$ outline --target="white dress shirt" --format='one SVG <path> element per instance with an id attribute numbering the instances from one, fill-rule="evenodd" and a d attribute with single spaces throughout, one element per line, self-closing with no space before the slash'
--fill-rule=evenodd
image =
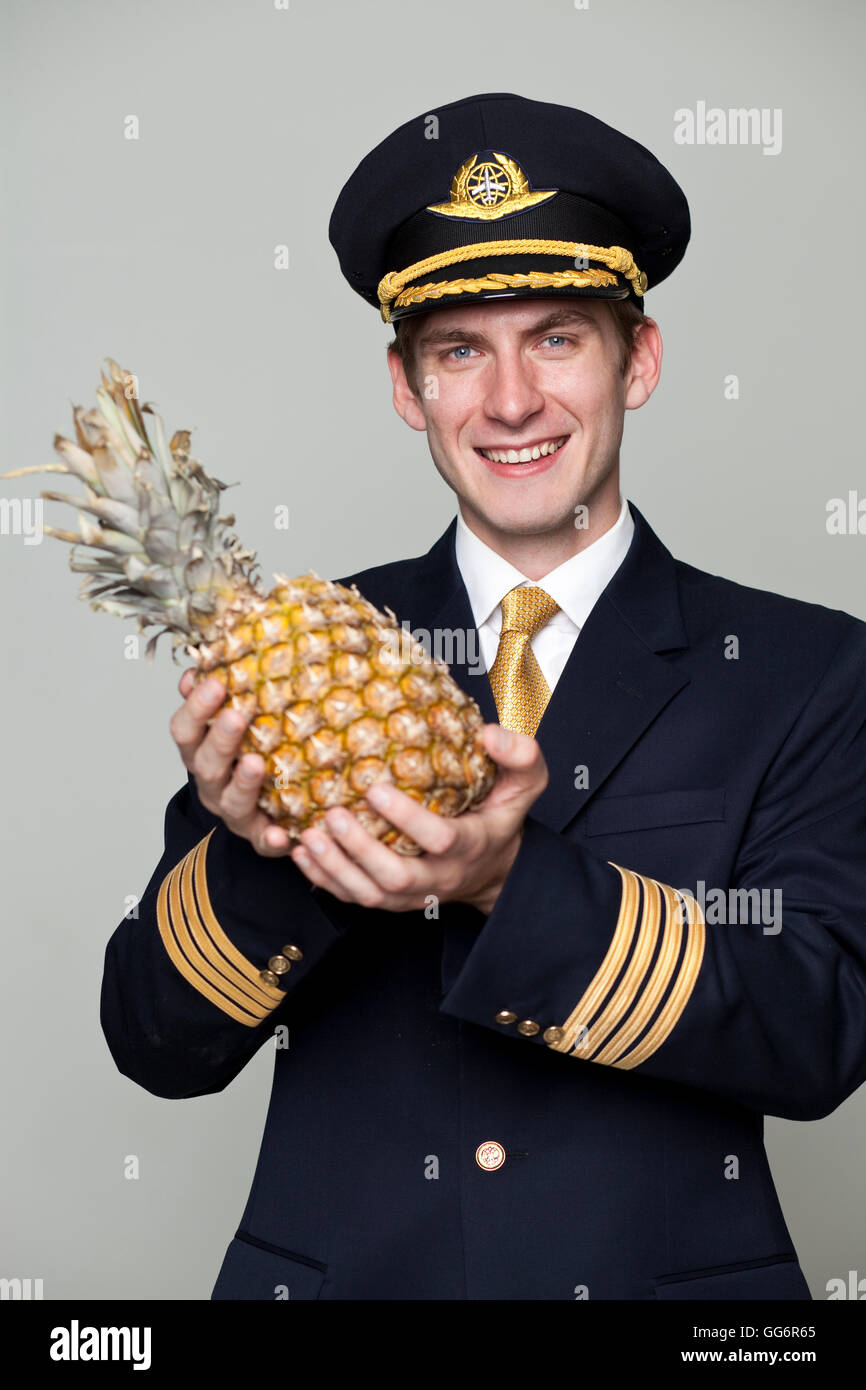
<path id="1" fill-rule="evenodd" d="M 471 532 L 458 510 L 455 544 L 456 560 L 466 588 L 479 636 L 484 667 L 489 671 L 496 657 L 502 620 L 501 602 L 507 592 L 518 586 L 541 587 L 558 604 L 560 610 L 531 638 L 531 647 L 551 692 L 555 687 L 579 634 L 598 598 L 624 559 L 632 540 L 634 524 L 626 499 L 622 499 L 620 513 L 616 523 L 597 540 L 537 580 L 531 580 Z"/>

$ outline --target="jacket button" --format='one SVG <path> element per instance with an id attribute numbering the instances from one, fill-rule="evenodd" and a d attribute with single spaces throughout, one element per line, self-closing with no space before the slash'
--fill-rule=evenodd
<path id="1" fill-rule="evenodd" d="M 279 983 L 279 976 L 270 969 L 266 969 L 259 972 L 259 978 L 266 984 L 274 986 Z"/>
<path id="2" fill-rule="evenodd" d="M 287 973 L 291 968 L 291 961 L 281 954 L 270 958 L 268 962 L 268 969 L 279 976 Z"/>
<path id="3" fill-rule="evenodd" d="M 535 1036 L 540 1030 L 540 1025 L 536 1022 L 532 1020 L 524 1020 L 517 1024 L 517 1031 L 527 1037 Z"/>
<path id="4" fill-rule="evenodd" d="M 509 1025 L 515 1022 L 517 1017 L 516 1013 L 506 1010 L 498 1012 L 495 1018 L 496 1023 L 502 1025 Z"/>
<path id="5" fill-rule="evenodd" d="M 291 961 L 300 961 L 303 957 L 303 953 L 300 948 L 293 944 L 282 947 L 282 955 L 286 957 Z"/>
<path id="6" fill-rule="evenodd" d="M 564 1031 L 561 1027 L 555 1026 L 551 1026 L 546 1029 L 543 1034 L 543 1041 L 549 1045 L 553 1045 L 560 1042 L 564 1035 Z"/>
<path id="7" fill-rule="evenodd" d="M 500 1144 L 494 1141 L 485 1141 L 476 1148 L 475 1161 L 480 1168 L 485 1171 L 494 1171 L 502 1167 L 506 1158 L 505 1150 Z"/>

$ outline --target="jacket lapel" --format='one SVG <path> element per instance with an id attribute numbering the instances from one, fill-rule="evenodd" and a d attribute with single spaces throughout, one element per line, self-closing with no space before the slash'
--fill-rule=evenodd
<path id="1" fill-rule="evenodd" d="M 689 676 L 660 655 L 688 647 L 679 604 L 674 560 L 634 505 L 629 503 L 635 524 L 634 538 L 624 561 L 596 603 L 573 648 L 543 716 L 536 735 L 549 769 L 549 784 L 533 806 L 531 815 L 558 832 L 582 809 L 662 709 L 689 682 Z M 453 678 L 479 705 L 485 722 L 498 722 L 495 704 L 487 673 L 481 671 L 480 645 L 469 600 L 455 557 L 456 518 L 406 580 L 402 603 L 410 610 L 404 615 L 416 636 L 427 644 L 426 634 L 448 662 Z"/>

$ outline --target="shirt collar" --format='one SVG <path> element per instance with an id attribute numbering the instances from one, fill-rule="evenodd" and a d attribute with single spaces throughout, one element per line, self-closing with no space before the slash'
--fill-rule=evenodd
<path id="1" fill-rule="evenodd" d="M 558 566 L 541 579 L 531 581 L 471 531 L 458 510 L 455 540 L 455 558 L 466 588 L 476 625 L 479 629 L 493 617 L 506 593 L 523 583 L 542 587 L 558 605 L 562 613 L 578 629 L 582 628 L 600 595 L 622 562 L 630 546 L 634 530 L 634 523 L 626 500 L 622 498 L 619 517 L 613 526 L 597 540 Z M 553 622 L 561 615 L 554 615 Z"/>

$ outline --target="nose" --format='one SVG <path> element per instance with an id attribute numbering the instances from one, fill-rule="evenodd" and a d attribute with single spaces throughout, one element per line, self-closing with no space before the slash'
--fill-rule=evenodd
<path id="1" fill-rule="evenodd" d="M 519 428 L 528 418 L 544 408 L 544 398 L 535 381 L 532 368 L 519 351 L 515 350 L 498 353 L 489 365 L 485 401 L 485 411 L 488 416 L 512 428 Z"/>

